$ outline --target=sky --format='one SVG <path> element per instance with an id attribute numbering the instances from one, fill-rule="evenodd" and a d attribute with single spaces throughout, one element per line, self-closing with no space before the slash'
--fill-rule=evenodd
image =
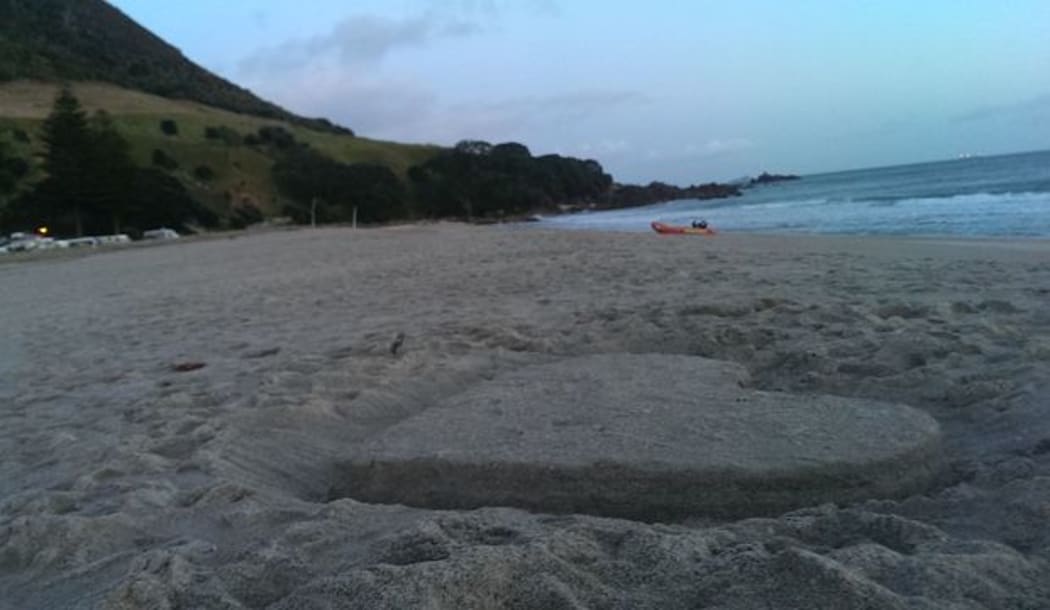
<path id="1" fill-rule="evenodd" d="M 327 117 L 369 138 L 451 145 L 463 139 L 522 142 L 536 154 L 554 153 L 596 159 L 620 181 L 686 184 L 737 178 L 766 171 L 803 174 L 953 158 L 962 154 L 994 154 L 1050 148 L 1050 2 L 1043 0 L 653 0 L 298 0 L 182 0 L 176 3 L 147 0 L 112 0 L 113 4 L 203 66 L 301 115 Z"/>

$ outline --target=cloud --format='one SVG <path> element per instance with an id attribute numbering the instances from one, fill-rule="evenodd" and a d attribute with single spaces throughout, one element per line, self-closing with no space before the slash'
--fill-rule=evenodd
<path id="1" fill-rule="evenodd" d="M 429 106 L 405 110 L 404 120 L 382 125 L 375 121 L 375 117 L 359 114 L 354 127 L 375 137 L 451 144 L 463 139 L 482 139 L 494 142 L 513 140 L 527 142 L 536 142 L 538 138 L 547 140 L 550 146 L 561 150 L 565 143 L 550 142 L 550 136 L 567 130 L 619 107 L 647 103 L 647 98 L 638 92 L 626 91 L 581 90 L 548 96 L 531 96 L 498 100 L 448 104 L 441 104 L 432 96 Z M 593 155 L 603 150 L 611 153 L 609 141 L 593 145 Z"/>
<path id="2" fill-rule="evenodd" d="M 290 40 L 273 47 L 261 49 L 241 62 L 239 71 L 247 77 L 297 70 L 307 66 L 327 61 L 345 66 L 377 63 L 396 49 L 410 47 L 421 48 L 438 39 L 470 36 L 482 31 L 482 26 L 475 22 L 463 19 L 442 17 L 435 12 L 428 12 L 421 15 L 399 19 L 372 15 L 357 15 L 342 20 L 328 33 L 307 38 Z"/>
<path id="3" fill-rule="evenodd" d="M 606 156 L 621 155 L 630 152 L 633 147 L 628 141 L 620 139 L 607 139 L 592 143 L 584 143 L 578 147 L 579 152 L 584 155 L 597 155 Z"/>
<path id="4" fill-rule="evenodd" d="M 395 73 L 384 60 L 395 53 L 426 49 L 445 41 L 498 31 L 502 19 L 529 13 L 540 18 L 558 15 L 560 8 L 556 0 L 417 0 L 418 13 L 399 17 L 365 14 L 351 15 L 318 35 L 292 39 L 254 52 L 239 63 L 238 80 L 265 97 L 304 115 L 328 117 L 368 137 L 450 144 L 465 138 L 480 138 L 498 141 L 513 139 L 524 140 L 549 126 L 564 126 L 582 122 L 618 106 L 645 102 L 645 96 L 633 91 L 601 90 L 578 90 L 555 95 L 442 103 L 437 85 Z"/>
<path id="5" fill-rule="evenodd" d="M 371 137 L 390 137 L 394 134 L 403 138 L 423 129 L 432 118 L 438 107 L 438 97 L 434 91 L 414 81 L 367 70 L 348 69 L 334 63 L 319 63 L 299 70 L 280 74 L 262 76 L 246 81 L 253 91 L 301 114 L 312 116 L 323 116 L 350 127 L 360 135 Z M 405 138 L 419 141 L 418 137 Z"/>
<path id="6" fill-rule="evenodd" d="M 1022 118 L 1044 114 L 1050 114 L 1050 92 L 1027 100 L 1011 104 L 985 106 L 955 117 L 955 122 L 966 122 L 1002 118 Z"/>
<path id="7" fill-rule="evenodd" d="M 545 96 L 529 96 L 489 101 L 442 103 L 437 93 L 426 84 L 385 73 L 372 66 L 348 65 L 338 61 L 316 61 L 296 70 L 253 74 L 244 81 L 254 91 L 302 114 L 327 117 L 352 128 L 361 135 L 378 138 L 451 144 L 462 139 L 482 139 L 497 141 L 532 139 L 537 133 L 547 133 L 582 123 L 620 107 L 648 103 L 648 98 L 639 92 L 627 90 L 580 90 Z M 606 143 L 595 151 L 613 152 Z"/>
<path id="8" fill-rule="evenodd" d="M 699 145 L 692 144 L 687 146 L 685 151 L 687 156 L 711 157 L 725 155 L 740 152 L 754 148 L 754 144 L 750 139 L 737 137 L 738 138 L 719 139 L 717 138 L 708 140 L 706 143 Z"/>
<path id="9" fill-rule="evenodd" d="M 251 20 L 258 29 L 263 30 L 269 26 L 270 20 L 270 14 L 263 10 L 256 10 L 251 13 Z"/>
<path id="10" fill-rule="evenodd" d="M 440 39 L 464 37 L 479 34 L 505 13 L 523 10 L 536 15 L 555 16 L 560 15 L 560 8 L 556 0 L 425 0 L 426 9 L 417 15 L 400 18 L 366 14 L 349 16 L 338 23 L 328 32 L 314 36 L 289 40 L 257 51 L 240 62 L 239 70 L 243 77 L 268 72 L 293 70 L 318 61 L 334 60 L 344 63 L 372 63 L 381 61 L 387 55 L 399 48 L 421 48 Z M 269 15 L 258 9 L 252 14 L 257 26 L 266 27 Z"/>
<path id="11" fill-rule="evenodd" d="M 529 13 L 542 16 L 557 16 L 561 14 L 560 4 L 555 0 L 428 0 L 427 4 L 434 10 L 453 11 L 461 14 L 482 15 L 494 17 L 510 12 L 522 10 Z"/>
<path id="12" fill-rule="evenodd" d="M 463 138 L 489 138 L 494 140 L 520 136 L 532 127 L 583 120 L 610 107 L 640 99 L 637 93 L 609 91 L 580 91 L 562 95 L 440 105 L 436 85 L 393 73 L 384 60 L 395 53 L 426 49 L 444 41 L 498 31 L 502 19 L 525 13 L 540 17 L 558 16 L 560 8 L 556 0 L 416 0 L 418 13 L 397 17 L 363 13 L 346 17 L 323 33 L 289 40 L 255 51 L 238 63 L 238 79 L 253 90 L 301 114 L 324 116 L 348 125 L 361 134 L 376 137 L 450 143 Z"/>
<path id="13" fill-rule="evenodd" d="M 643 93 L 627 90 L 582 90 L 549 96 L 529 96 L 495 101 L 457 104 L 447 109 L 450 115 L 462 117 L 460 121 L 483 133 L 507 134 L 505 137 L 526 132 L 537 127 L 546 127 L 580 122 L 620 106 L 643 104 L 649 100 Z"/>
<path id="14" fill-rule="evenodd" d="M 450 143 L 463 139 L 484 139 L 496 142 L 510 140 L 530 140 L 540 133 L 547 134 L 590 120 L 619 107 L 646 103 L 647 98 L 638 92 L 624 91 L 581 90 L 548 96 L 532 96 L 494 101 L 452 104 L 432 109 L 429 120 L 420 127 L 430 141 Z M 407 133 L 383 134 L 394 136 L 411 136 Z"/>

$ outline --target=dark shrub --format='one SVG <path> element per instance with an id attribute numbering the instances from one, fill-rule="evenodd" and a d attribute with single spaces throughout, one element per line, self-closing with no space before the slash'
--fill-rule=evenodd
<path id="1" fill-rule="evenodd" d="M 178 134 L 178 128 L 177 123 L 173 120 L 169 119 L 165 119 L 160 122 L 160 128 L 162 132 L 166 135 L 170 136 L 174 136 Z"/>
<path id="2" fill-rule="evenodd" d="M 241 204 L 234 207 L 229 222 L 230 228 L 237 229 L 242 229 L 252 225 L 263 221 L 264 217 L 261 211 L 253 204 L 249 202 L 242 202 Z"/>
<path id="3" fill-rule="evenodd" d="M 206 181 L 212 181 L 215 177 L 215 171 L 207 165 L 202 165 L 194 168 L 194 174 L 199 180 Z"/>
<path id="4" fill-rule="evenodd" d="M 134 61 L 128 68 L 128 74 L 133 77 L 138 78 L 146 78 L 150 73 L 150 68 L 148 64 L 142 61 Z"/>
<path id="5" fill-rule="evenodd" d="M 289 218 L 296 224 L 308 224 L 310 221 L 309 207 L 307 206 L 294 203 L 286 203 L 281 210 L 282 215 Z"/>
<path id="6" fill-rule="evenodd" d="M 178 168 L 179 166 L 178 162 L 164 151 L 159 149 L 154 149 L 152 156 L 152 163 L 156 166 L 168 171 L 172 171 Z"/>
<path id="7" fill-rule="evenodd" d="M 173 228 L 181 232 L 187 230 L 187 225 L 200 225 L 211 228 L 218 224 L 218 217 L 212 212 L 194 199 L 176 178 L 155 169 L 144 169 L 137 172 L 132 188 L 132 193 L 142 204 L 133 217 L 127 220 L 135 226 L 153 228 L 163 226 Z"/>
<path id="8" fill-rule="evenodd" d="M 489 142 L 477 140 L 463 140 L 456 144 L 454 148 L 454 152 L 473 155 L 487 155 L 492 152 L 493 146 Z"/>
<path id="9" fill-rule="evenodd" d="M 286 214 L 300 219 L 307 215 L 313 199 L 317 198 L 327 203 L 317 207 L 317 221 L 322 222 L 349 222 L 353 217 L 353 209 L 357 208 L 359 222 L 382 222 L 405 216 L 407 193 L 403 185 L 388 167 L 372 164 L 343 164 L 307 147 L 294 147 L 284 154 L 273 167 L 272 174 L 276 185 L 282 194 L 306 209 L 303 214 Z"/>
<path id="10" fill-rule="evenodd" d="M 282 127 L 278 126 L 266 126 L 258 129 L 258 135 L 261 142 L 275 147 L 284 150 L 292 147 L 295 143 L 294 135 Z"/>
<path id="11" fill-rule="evenodd" d="M 26 176 L 30 170 L 30 166 L 29 162 L 22 158 L 18 157 L 14 157 L 6 160 L 4 165 L 9 173 L 16 179 L 20 179 Z"/>
<path id="12" fill-rule="evenodd" d="M 323 118 L 313 118 L 306 120 L 305 124 L 315 129 L 353 137 L 356 134 L 350 129 L 333 123 L 327 119 Z"/>
<path id="13" fill-rule="evenodd" d="M 242 143 L 242 136 L 234 129 L 224 126 L 210 126 L 205 128 L 204 133 L 206 139 L 213 140 L 218 140 L 223 142 L 228 145 L 238 145 Z"/>

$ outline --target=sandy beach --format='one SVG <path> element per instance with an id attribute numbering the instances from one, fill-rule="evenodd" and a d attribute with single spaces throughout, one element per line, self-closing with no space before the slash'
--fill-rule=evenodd
<path id="1" fill-rule="evenodd" d="M 0 608 L 29 608 L 1047 608 L 1050 600 L 1050 241 L 736 235 L 703 238 L 438 224 L 371 230 L 292 230 L 0 265 Z M 853 399 L 911 406 L 938 423 L 940 462 L 922 491 L 839 504 L 828 502 L 779 514 L 698 514 L 663 522 L 495 506 L 450 510 L 367 502 L 351 498 L 341 470 L 356 450 L 479 387 L 573 359 L 618 354 L 690 357 L 733 364 L 743 391 Z"/>

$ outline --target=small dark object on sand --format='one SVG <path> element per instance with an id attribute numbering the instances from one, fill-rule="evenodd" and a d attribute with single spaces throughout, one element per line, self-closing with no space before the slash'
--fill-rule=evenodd
<path id="1" fill-rule="evenodd" d="M 396 336 L 390 347 L 391 354 L 396 356 L 399 350 L 402 346 L 404 342 L 405 338 L 405 334 L 403 332 L 399 332 Z"/>
<path id="2" fill-rule="evenodd" d="M 186 362 L 173 365 L 173 370 L 177 372 L 189 372 L 197 370 L 204 368 L 207 364 L 200 362 Z"/>

